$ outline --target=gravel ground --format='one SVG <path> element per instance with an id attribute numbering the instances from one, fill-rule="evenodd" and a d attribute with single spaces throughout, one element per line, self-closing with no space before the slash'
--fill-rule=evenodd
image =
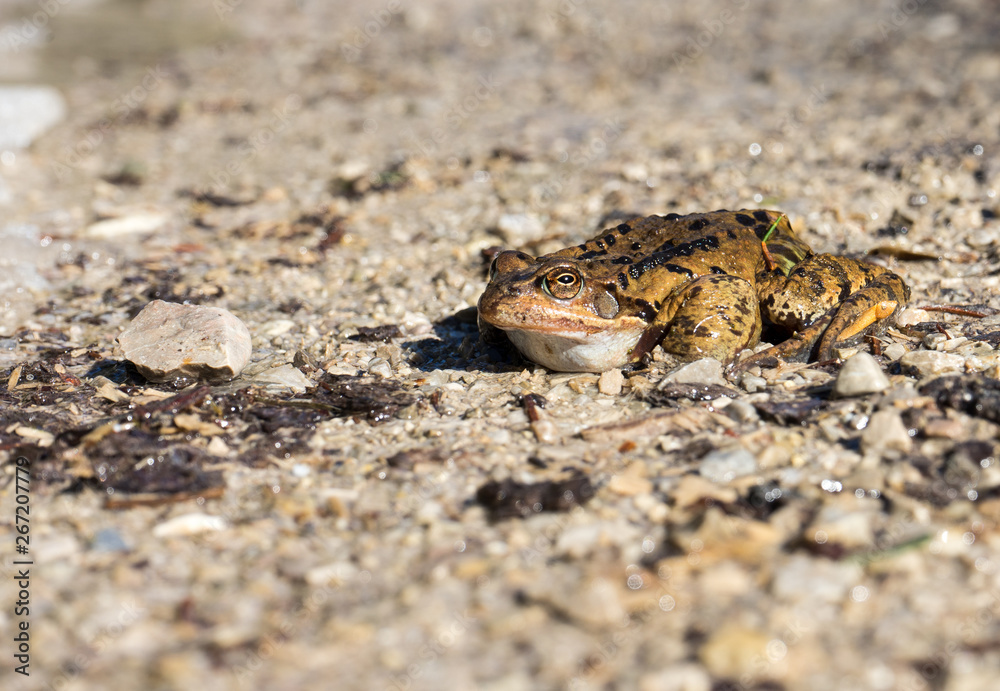
<path id="1" fill-rule="evenodd" d="M 0 82 L 55 86 L 66 100 L 66 117 L 27 148 L 0 150 L 0 234 L 7 248 L 0 333 L 0 500 L 2 685 L 9 689 L 758 689 L 993 689 L 1000 669 L 1000 477 L 996 452 L 1000 418 L 999 205 L 1000 25 L 996 2 L 654 2 L 394 0 L 374 2 L 77 1 L 0 6 Z M 836 366 L 781 365 L 730 383 L 701 363 L 662 383 L 672 364 L 662 358 L 623 379 L 553 373 L 478 344 L 473 306 L 484 287 L 488 249 L 502 245 L 541 254 L 588 238 L 617 214 L 780 208 L 813 248 L 882 262 L 907 279 L 912 307 L 874 352 L 884 382 L 862 356 L 850 384 Z M 253 359 L 239 380 L 210 387 L 145 383 L 115 352 L 115 338 L 144 304 L 156 298 L 228 308 L 253 334 Z M 30 617 L 14 614 L 15 471 L 19 456 L 32 462 Z M 14 632 L 30 623 L 30 678 L 13 672 Z M 919 308 L 962 305 L 957 314 Z"/>

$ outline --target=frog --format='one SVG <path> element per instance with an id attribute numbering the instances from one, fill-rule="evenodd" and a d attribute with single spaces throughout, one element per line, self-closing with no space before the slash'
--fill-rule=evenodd
<path id="1" fill-rule="evenodd" d="M 608 229 L 586 242 L 537 257 L 518 250 L 500 250 L 491 261 L 488 283 L 477 305 L 480 334 L 489 343 L 504 335 L 525 358 L 557 372 L 595 372 L 642 367 L 657 346 L 683 362 L 709 357 L 721 361 L 730 373 L 773 361 L 835 361 L 839 349 L 858 344 L 866 336 L 881 336 L 908 302 L 910 291 L 901 277 L 887 268 L 859 259 L 814 251 L 796 235 L 786 214 L 765 208 L 698 213 L 637 216 Z M 786 339 L 736 362 L 739 355 L 758 346 L 764 326 Z"/>

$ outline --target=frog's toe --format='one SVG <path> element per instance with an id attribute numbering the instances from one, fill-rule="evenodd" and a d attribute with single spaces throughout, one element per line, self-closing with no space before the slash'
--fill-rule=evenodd
<path id="1" fill-rule="evenodd" d="M 898 306 L 897 302 L 893 300 L 883 300 L 869 307 L 859 314 L 853 323 L 848 324 L 838 336 L 838 340 L 846 340 L 852 338 L 866 329 L 873 324 L 886 318 L 891 316 Z"/>

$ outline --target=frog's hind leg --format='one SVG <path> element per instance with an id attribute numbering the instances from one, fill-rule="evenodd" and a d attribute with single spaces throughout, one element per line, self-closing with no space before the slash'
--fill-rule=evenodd
<path id="1" fill-rule="evenodd" d="M 729 364 L 743 348 L 753 347 L 759 340 L 762 323 L 755 290 L 749 282 L 734 276 L 713 274 L 697 278 L 668 295 L 656 316 L 644 332 L 630 354 L 630 360 L 637 361 L 650 352 L 658 343 L 667 351 L 685 360 L 712 357 Z"/>
<path id="2" fill-rule="evenodd" d="M 833 359 L 836 347 L 856 342 L 863 335 L 881 332 L 892 323 L 909 298 L 909 290 L 899 276 L 880 266 L 852 259 L 823 254 L 810 257 L 799 264 L 787 277 L 776 274 L 761 282 L 760 293 L 768 295 L 760 300 L 763 319 L 794 332 L 791 338 L 741 363 L 739 367 L 744 368 L 766 358 L 806 359 L 812 356 L 821 361 Z"/>
<path id="3" fill-rule="evenodd" d="M 863 335 L 880 335 L 895 322 L 896 316 L 904 308 L 909 297 L 909 289 L 899 276 L 889 271 L 875 278 L 872 282 L 843 302 L 837 310 L 829 325 L 824 331 L 818 347 L 817 356 L 818 360 L 832 360 L 837 347 L 857 342 Z"/>

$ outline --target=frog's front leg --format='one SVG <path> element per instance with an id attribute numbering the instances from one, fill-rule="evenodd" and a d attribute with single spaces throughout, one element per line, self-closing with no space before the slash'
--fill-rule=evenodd
<path id="1" fill-rule="evenodd" d="M 682 286 L 667 296 L 653 320 L 643 333 L 629 355 L 630 361 L 635 362 L 647 354 L 659 343 L 667 351 L 687 361 L 709 356 L 729 364 L 743 348 L 753 347 L 759 340 L 762 325 L 757 296 L 750 282 L 734 276 L 714 274 L 700 277 Z"/>
<path id="2" fill-rule="evenodd" d="M 806 359 L 814 352 L 819 361 L 832 360 L 837 347 L 857 342 L 862 335 L 882 333 L 892 323 L 909 298 L 909 289 L 898 275 L 882 267 L 865 262 L 827 254 L 812 256 L 798 264 L 787 277 L 774 273 L 760 285 L 762 315 L 765 320 L 795 332 L 792 338 L 754 357 L 754 361 L 773 356 L 789 359 Z M 753 364 L 745 361 L 741 367 Z"/>

